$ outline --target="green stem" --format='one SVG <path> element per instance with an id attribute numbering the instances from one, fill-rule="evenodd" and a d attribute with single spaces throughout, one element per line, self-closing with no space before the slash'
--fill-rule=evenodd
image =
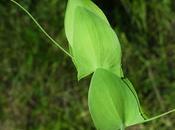
<path id="1" fill-rule="evenodd" d="M 22 9 L 34 22 L 45 35 L 59 48 L 66 54 L 70 57 L 73 58 L 67 51 L 63 48 L 53 39 L 51 37 L 41 26 L 29 12 L 23 7 L 18 3 L 15 1 L 13 0 L 9 0 L 12 2 Z"/>
<path id="2" fill-rule="evenodd" d="M 171 110 L 162 114 L 156 116 L 148 119 L 142 122 L 144 123 L 154 120 L 169 114 L 175 112 L 175 109 Z"/>

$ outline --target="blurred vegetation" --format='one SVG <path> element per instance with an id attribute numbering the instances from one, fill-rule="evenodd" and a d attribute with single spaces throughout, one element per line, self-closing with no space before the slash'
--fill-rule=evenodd
<path id="1" fill-rule="evenodd" d="M 31 20 L 26 14 L 13 4 L 6 0 L 1 0 L 0 3 L 0 130 L 96 130 L 88 112 L 87 98 L 89 79 L 84 79 L 78 83 L 76 77 L 76 71 L 70 59 L 57 48 L 42 34 Z M 96 0 L 97 5 L 104 11 L 113 27 L 118 35 L 123 49 L 123 65 L 125 69 L 125 75 L 132 81 L 135 86 L 141 101 L 143 108 L 148 115 L 155 115 L 166 111 L 175 108 L 175 18 L 175 0 L 169 0 Z M 64 47 L 67 48 L 67 42 L 64 31 L 64 17 L 67 0 L 18 0 L 39 22 L 47 31 L 50 35 Z M 129 130 L 171 130 L 175 129 L 175 113 L 163 118 L 141 125 L 128 129 Z"/>

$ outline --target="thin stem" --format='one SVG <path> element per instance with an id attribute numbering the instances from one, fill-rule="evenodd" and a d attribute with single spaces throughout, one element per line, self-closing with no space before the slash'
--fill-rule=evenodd
<path id="1" fill-rule="evenodd" d="M 156 116 L 151 118 L 144 121 L 143 122 L 143 123 L 151 121 L 159 118 L 169 114 L 175 112 L 175 109 L 174 109 L 172 110 L 171 110 L 162 114 Z"/>
<path id="2" fill-rule="evenodd" d="M 23 7 L 18 3 L 15 1 L 13 0 L 9 0 L 12 2 L 22 9 L 34 22 L 45 35 L 59 48 L 66 54 L 70 57 L 73 58 L 67 51 L 63 48 L 53 39 L 51 37 L 41 26 L 29 12 Z"/>

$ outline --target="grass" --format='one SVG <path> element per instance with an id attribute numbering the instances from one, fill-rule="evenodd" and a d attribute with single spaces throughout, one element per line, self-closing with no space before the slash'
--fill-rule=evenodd
<path id="1" fill-rule="evenodd" d="M 78 83 L 76 77 L 76 71 L 69 57 L 65 55 L 48 40 L 38 29 L 28 17 L 18 8 L 9 2 L 2 0 L 0 3 L 0 76 L 0 129 L 5 130 L 52 130 L 95 130 L 88 111 L 87 98 L 89 79 L 83 80 Z M 148 115 L 154 115 L 175 108 L 174 98 L 175 96 L 175 53 L 175 14 L 173 4 L 173 0 L 161 1 L 156 1 L 152 0 L 148 2 L 145 0 L 136 0 L 134 3 L 127 0 L 116 1 L 114 0 L 110 3 L 106 0 L 102 2 L 99 0 L 94 1 L 104 10 L 117 33 L 122 44 L 123 52 L 123 65 L 125 69 L 125 73 L 134 84 L 141 100 L 143 108 Z M 60 42 L 62 47 L 67 48 L 67 42 L 65 37 L 63 24 L 66 1 L 56 0 L 47 0 L 39 1 L 28 0 L 24 1 L 19 1 L 23 6 L 29 10 L 32 14 L 54 39 Z M 172 130 L 175 125 L 175 121 L 174 114 L 151 122 L 146 124 L 130 128 L 130 130 L 142 129 L 143 130 Z"/>

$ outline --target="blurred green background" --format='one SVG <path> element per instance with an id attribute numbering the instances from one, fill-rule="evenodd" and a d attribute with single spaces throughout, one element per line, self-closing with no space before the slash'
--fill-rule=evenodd
<path id="1" fill-rule="evenodd" d="M 7 0 L 0 0 L 0 130 L 95 130 L 95 129 L 88 110 L 87 99 L 88 89 L 90 77 L 82 80 L 78 83 L 76 76 L 76 71 L 69 57 L 65 55 L 49 41 L 24 12 L 12 3 Z M 143 108 L 147 115 L 152 116 L 175 108 L 175 0 L 94 0 L 95 3 L 104 11 L 117 34 L 121 43 L 123 54 L 123 68 L 126 76 L 133 82 L 142 104 Z M 64 18 L 67 0 L 18 0 L 39 22 L 53 38 L 61 44 L 64 48 L 68 48 L 64 30 Z M 129 128 L 128 130 L 175 130 L 175 114 L 171 114 L 167 116 L 148 123 Z"/>

